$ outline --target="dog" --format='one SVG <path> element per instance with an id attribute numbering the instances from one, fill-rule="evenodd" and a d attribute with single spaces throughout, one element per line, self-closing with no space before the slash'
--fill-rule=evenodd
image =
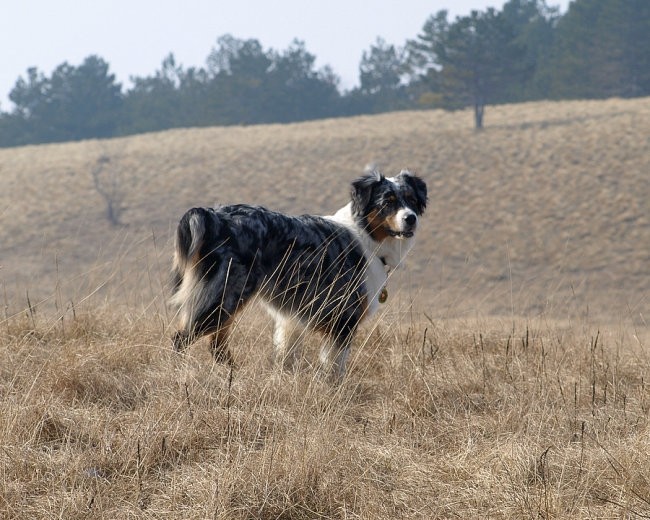
<path id="1" fill-rule="evenodd" d="M 321 366 L 337 380 L 344 375 L 352 338 L 360 323 L 377 311 L 388 295 L 386 285 L 390 271 L 400 266 L 413 245 L 419 221 L 427 205 L 427 186 L 421 178 L 403 169 L 397 176 L 387 178 L 376 170 L 352 181 L 350 202 L 331 216 L 290 216 L 258 206 L 240 204 L 208 208 L 192 208 L 182 216 L 177 229 L 172 275 L 173 294 L 170 302 L 177 308 L 180 325 L 173 337 L 174 349 L 180 352 L 201 336 L 209 336 L 210 348 L 216 361 L 232 363 L 232 356 L 226 344 L 229 330 L 238 311 L 255 296 L 260 299 L 275 320 L 273 339 L 275 359 L 288 368 L 292 367 L 305 328 L 322 332 L 326 340 L 320 350 Z"/>

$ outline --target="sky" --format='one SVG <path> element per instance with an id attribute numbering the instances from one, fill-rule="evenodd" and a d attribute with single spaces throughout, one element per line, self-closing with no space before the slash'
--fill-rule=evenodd
<path id="1" fill-rule="evenodd" d="M 76 67 L 89 55 L 98 55 L 106 61 L 125 91 L 131 86 L 130 77 L 152 76 L 169 53 L 174 53 L 177 65 L 202 67 L 220 35 L 229 34 L 240 39 L 256 38 L 264 49 L 285 50 L 295 38 L 305 42 L 306 50 L 316 56 L 316 69 L 328 64 L 341 79 L 341 87 L 346 90 L 358 85 L 358 68 L 362 55 L 380 36 L 390 44 L 400 46 L 417 36 L 428 17 L 442 9 L 447 9 L 451 18 L 491 7 L 501 9 L 505 0 L 329 0 L 323 1 L 290 0 L 3 0 L 0 4 L 0 110 L 9 111 L 13 106 L 7 97 L 18 79 L 32 66 L 48 76 L 64 61 Z M 564 13 L 570 0 L 548 0 L 546 4 L 560 7 Z"/>

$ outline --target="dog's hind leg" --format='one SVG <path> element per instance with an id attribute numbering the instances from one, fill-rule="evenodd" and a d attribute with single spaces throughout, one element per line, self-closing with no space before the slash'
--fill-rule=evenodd
<path id="1" fill-rule="evenodd" d="M 234 364 L 232 355 L 227 344 L 231 320 L 228 320 L 218 331 L 211 334 L 210 337 L 209 347 L 215 361 L 219 363 L 224 363 L 231 366 Z"/>
<path id="2" fill-rule="evenodd" d="M 203 336 L 210 336 L 210 349 L 216 361 L 232 363 L 232 358 L 226 346 L 228 336 L 228 332 L 234 316 L 250 295 L 244 291 L 245 278 L 241 275 L 245 271 L 243 266 L 231 260 L 223 262 L 211 273 L 205 275 L 198 289 L 194 292 L 191 307 L 191 316 L 184 321 L 185 326 L 175 337 L 175 344 L 189 343 Z"/>
<path id="3" fill-rule="evenodd" d="M 190 335 L 186 332 L 182 330 L 178 330 L 180 331 L 175 332 L 172 339 L 173 347 L 176 352 L 183 352 L 191 342 Z"/>

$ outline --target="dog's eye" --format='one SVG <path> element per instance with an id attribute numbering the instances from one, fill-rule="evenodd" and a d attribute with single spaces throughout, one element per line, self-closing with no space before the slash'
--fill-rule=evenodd
<path id="1" fill-rule="evenodd" d="M 386 205 L 390 205 L 395 204 L 395 203 L 397 200 L 396 196 L 392 194 L 391 194 L 386 197 L 385 202 Z"/>

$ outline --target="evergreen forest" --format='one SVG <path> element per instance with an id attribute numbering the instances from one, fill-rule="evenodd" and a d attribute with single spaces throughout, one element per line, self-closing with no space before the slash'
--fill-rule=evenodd
<path id="1" fill-rule="evenodd" d="M 186 68 L 169 53 L 150 77 L 132 77 L 128 90 L 117 81 L 107 61 L 98 55 L 87 56 L 79 66 L 63 62 L 48 76 L 33 66 L 17 79 L 8 96 L 13 105 L 8 111 L 0 111 L 0 147 L 119 136 L 182 127 L 283 123 L 402 110 L 473 108 L 475 128 L 483 128 L 486 106 L 538 100 L 623 98 L 650 96 L 650 0 L 573 0 L 564 14 L 544 0 L 508 0 L 500 10 L 491 8 L 451 19 L 444 9 L 425 19 L 420 32 L 399 46 L 378 37 L 360 57 L 358 87 L 342 91 L 339 78 L 331 67 L 315 68 L 316 58 L 299 39 L 283 50 L 267 49 L 257 39 L 240 39 L 228 34 L 218 37 L 203 66 Z"/>

